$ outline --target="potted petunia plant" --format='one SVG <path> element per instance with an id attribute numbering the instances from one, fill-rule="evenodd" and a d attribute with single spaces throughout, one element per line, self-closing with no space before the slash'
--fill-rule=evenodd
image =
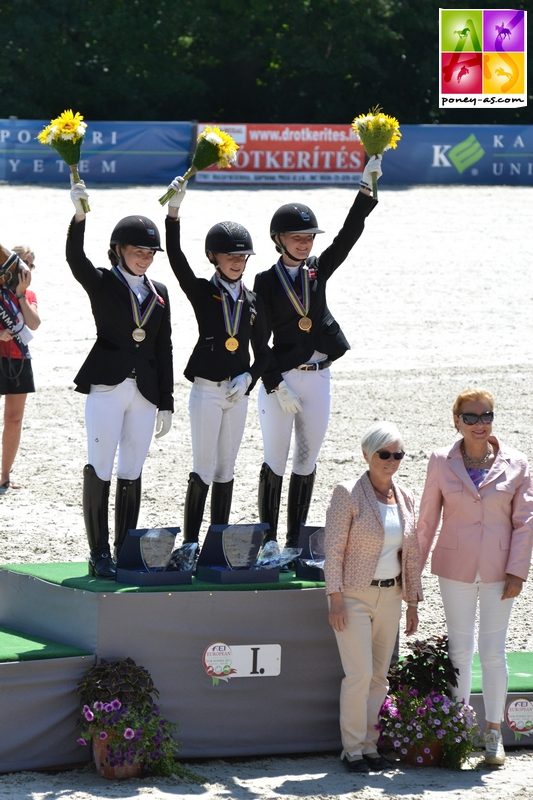
<path id="1" fill-rule="evenodd" d="M 176 775 L 189 780 L 200 781 L 198 777 L 177 762 L 178 744 L 176 737 L 176 724 L 163 717 L 155 700 L 159 694 L 148 671 L 129 658 L 112 662 L 102 661 L 92 667 L 77 686 L 82 703 L 80 735 L 77 742 L 82 746 L 91 746 L 96 767 L 99 773 L 106 778 L 125 778 L 152 775 L 165 776 Z"/>
<path id="2" fill-rule="evenodd" d="M 382 737 L 402 761 L 417 765 L 438 765 L 459 770 L 465 761 L 477 748 L 480 734 L 471 705 L 454 700 L 450 695 L 450 686 L 457 686 L 457 672 L 448 656 L 448 641 L 446 635 L 408 643 L 410 653 L 391 667 L 389 674 L 389 693 L 380 711 L 379 725 Z"/>

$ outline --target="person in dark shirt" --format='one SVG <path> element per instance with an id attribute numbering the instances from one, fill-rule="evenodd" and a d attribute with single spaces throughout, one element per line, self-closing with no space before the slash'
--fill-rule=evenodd
<path id="1" fill-rule="evenodd" d="M 185 194 L 187 182 L 178 176 L 170 185 L 176 192 L 169 201 L 166 223 L 166 247 L 171 267 L 194 310 L 198 326 L 199 337 L 184 372 L 186 378 L 192 382 L 189 403 L 193 460 L 185 501 L 183 530 L 185 543 L 198 541 L 208 490 L 211 484 L 211 524 L 226 524 L 229 520 L 232 499 L 235 463 L 245 427 L 249 393 L 268 364 L 269 352 L 265 313 L 255 294 L 245 287 L 242 278 L 249 257 L 254 254 L 252 239 L 247 229 L 237 222 L 225 221 L 216 224 L 208 231 L 205 242 L 205 254 L 215 270 L 210 279 L 196 277 L 181 248 L 178 211 Z M 250 344 L 254 355 L 253 364 L 250 358 Z"/>
<path id="2" fill-rule="evenodd" d="M 77 391 L 87 394 L 85 413 L 89 462 L 84 466 L 83 507 L 85 526 L 90 548 L 89 574 L 103 578 L 115 578 L 116 565 L 109 548 L 108 507 L 110 484 L 115 458 L 118 448 L 115 512 L 115 556 L 119 552 L 128 529 L 136 527 L 141 499 L 141 474 L 155 427 L 158 438 L 170 431 L 173 408 L 173 376 L 170 307 L 167 289 L 163 284 L 150 280 L 146 275 L 156 252 L 161 251 L 159 231 L 151 220 L 141 215 L 126 216 L 117 223 L 111 235 L 108 255 L 112 269 L 95 268 L 84 253 L 85 215 L 81 204 L 87 197 L 84 182 L 72 186 L 71 196 L 76 212 L 69 226 L 65 256 L 75 278 L 89 295 L 98 338 L 74 380 Z"/>
<path id="3" fill-rule="evenodd" d="M 318 256 L 310 256 L 316 234 L 322 233 L 314 213 L 306 204 L 292 202 L 281 206 L 273 216 L 269 232 L 280 257 L 275 265 L 255 277 L 254 290 L 266 308 L 269 333 L 273 335 L 272 356 L 268 371 L 264 374 L 259 392 L 259 414 L 263 440 L 264 457 L 259 480 L 258 500 L 260 520 L 271 525 L 267 539 L 276 539 L 282 483 L 288 457 L 293 427 L 296 432 L 287 507 L 287 547 L 297 547 L 301 523 L 305 523 L 312 496 L 318 455 L 327 429 L 330 407 L 330 364 L 345 353 L 350 346 L 327 306 L 326 285 L 333 272 L 342 264 L 363 232 L 365 219 L 378 202 L 371 197 L 371 172 L 381 175 L 381 156 L 370 158 L 363 173 L 360 189 L 341 229 L 330 246 Z"/>

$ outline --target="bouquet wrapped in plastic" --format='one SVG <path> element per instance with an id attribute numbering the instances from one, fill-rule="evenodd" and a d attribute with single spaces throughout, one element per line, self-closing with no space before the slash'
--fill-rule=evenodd
<path id="1" fill-rule="evenodd" d="M 74 113 L 71 109 L 67 109 L 54 119 L 38 134 L 37 138 L 40 143 L 51 147 L 56 150 L 70 168 L 73 183 L 80 182 L 78 167 L 80 159 L 80 151 L 87 127 L 83 116 L 78 112 Z M 81 200 L 84 213 L 90 211 L 89 203 L 85 200 Z"/>
<path id="2" fill-rule="evenodd" d="M 199 134 L 191 165 L 185 173 L 183 177 L 185 181 L 194 176 L 197 172 L 215 164 L 220 168 L 229 168 L 235 160 L 238 146 L 231 136 L 217 127 L 206 126 L 203 131 Z M 175 189 L 169 189 L 158 201 L 164 206 L 175 193 Z"/>
<path id="3" fill-rule="evenodd" d="M 383 113 L 380 106 L 375 106 L 366 114 L 357 116 L 352 123 L 352 128 L 358 137 L 369 157 L 381 155 L 388 149 L 395 149 L 402 135 L 398 120 Z M 372 183 L 373 198 L 377 199 L 377 177 L 373 172 Z"/>

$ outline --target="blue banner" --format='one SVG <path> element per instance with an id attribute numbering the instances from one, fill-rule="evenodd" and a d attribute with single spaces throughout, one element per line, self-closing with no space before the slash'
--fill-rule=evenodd
<path id="1" fill-rule="evenodd" d="M 91 184 L 156 184 L 166 186 L 174 176 L 184 173 L 190 164 L 196 137 L 196 124 L 189 122 L 129 122 L 89 121 L 87 131 L 82 145 L 79 169 L 80 177 Z M 12 184 L 48 184 L 63 183 L 68 179 L 69 169 L 55 150 L 38 142 L 36 136 L 50 120 L 0 120 L 0 180 Z"/>
<path id="2" fill-rule="evenodd" d="M 384 155 L 384 172 L 380 185 L 458 184 L 533 185 L 533 125 L 401 125 L 402 137 L 397 149 Z M 81 152 L 80 175 L 92 184 L 124 185 L 139 184 L 167 185 L 175 175 L 184 173 L 191 161 L 197 134 L 197 124 L 192 122 L 106 122 L 90 121 Z M 52 184 L 64 182 L 68 176 L 68 168 L 54 150 L 39 143 L 35 138 L 48 121 L 0 119 L 0 181 L 12 184 Z M 250 178 L 244 173 L 240 181 L 237 168 L 215 174 L 219 183 L 250 183 Z M 356 170 L 344 176 L 343 183 L 359 181 L 360 173 Z M 273 179 L 278 185 L 287 182 L 294 186 L 294 179 L 285 178 L 281 173 Z M 336 181 L 332 173 L 327 185 L 335 185 Z M 315 144 L 317 150 L 329 144 Z M 305 173 L 298 178 L 305 183 Z"/>
<path id="3" fill-rule="evenodd" d="M 402 137 L 396 150 L 384 155 L 384 174 L 379 184 L 402 184 L 407 185 L 424 184 L 533 185 L 533 125 L 401 125 Z"/>

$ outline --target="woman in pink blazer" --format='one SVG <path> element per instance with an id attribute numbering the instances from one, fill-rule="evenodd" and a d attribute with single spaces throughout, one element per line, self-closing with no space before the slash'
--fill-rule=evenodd
<path id="1" fill-rule="evenodd" d="M 453 406 L 454 424 L 461 438 L 451 446 L 436 451 L 430 458 L 421 504 L 417 534 L 423 565 L 427 559 L 442 515 L 442 525 L 431 559 L 431 572 L 438 576 L 448 630 L 450 659 L 459 671 L 458 686 L 452 690 L 456 698 L 469 703 L 476 609 L 479 603 L 478 646 L 482 670 L 484 706 L 487 729 L 485 736 L 485 762 L 497 766 L 504 763 L 505 757 L 500 728 L 507 691 L 506 636 L 513 600 L 520 592 L 530 566 L 533 537 L 533 490 L 527 459 L 523 454 L 501 443 L 492 434 L 494 401 L 491 393 L 481 389 L 472 389 L 459 394 Z"/>
<path id="2" fill-rule="evenodd" d="M 340 696 L 340 721 L 343 763 L 349 771 L 362 772 L 382 769 L 390 764 L 377 753 L 379 711 L 388 691 L 387 675 L 396 640 L 401 611 L 402 596 L 407 603 L 406 634 L 414 633 L 418 627 L 417 604 L 422 597 L 420 560 L 415 532 L 414 502 L 411 493 L 392 481 L 405 453 L 400 433 L 392 423 L 380 422 L 370 427 L 363 436 L 361 444 L 368 471 L 355 482 L 336 485 L 327 511 L 325 531 L 325 577 L 329 608 L 329 621 L 335 633 L 344 672 Z"/>

